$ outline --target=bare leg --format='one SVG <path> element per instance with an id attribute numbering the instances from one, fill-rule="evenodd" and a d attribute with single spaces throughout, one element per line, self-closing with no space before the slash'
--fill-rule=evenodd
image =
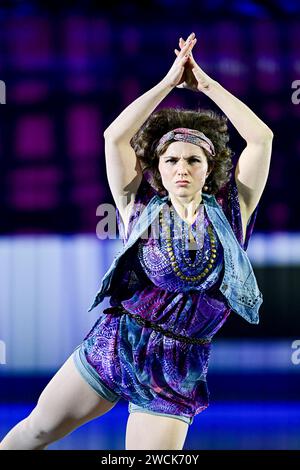
<path id="1" fill-rule="evenodd" d="M 72 356 L 70 356 L 47 385 L 41 394 L 36 406 L 28 417 L 21 421 L 13 428 L 9 432 L 0 443 L 0 450 L 40 450 L 44 449 L 51 443 L 58 440 L 71 432 L 83 424 L 91 420 L 108 412 L 116 404 L 106 400 L 97 394 L 81 376 L 74 363 Z"/>
<path id="2" fill-rule="evenodd" d="M 173 418 L 163 416 L 153 415 L 148 413 L 136 411 L 130 414 L 127 422 L 126 437 L 126 450 L 180 450 L 183 448 L 189 425 L 183 421 Z"/>

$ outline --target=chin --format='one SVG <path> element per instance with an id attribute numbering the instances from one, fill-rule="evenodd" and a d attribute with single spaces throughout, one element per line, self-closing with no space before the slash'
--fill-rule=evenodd
<path id="1" fill-rule="evenodd" d="M 178 192 L 179 191 L 183 191 L 187 193 L 191 193 L 192 194 L 194 192 L 192 188 L 187 186 L 180 186 L 176 188 Z"/>

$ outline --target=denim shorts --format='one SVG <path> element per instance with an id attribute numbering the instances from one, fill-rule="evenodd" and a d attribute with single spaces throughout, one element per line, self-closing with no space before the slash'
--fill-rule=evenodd
<path id="1" fill-rule="evenodd" d="M 148 410 L 146 407 L 142 407 L 134 404 L 130 402 L 129 403 L 128 409 L 129 413 L 136 412 L 141 412 L 148 413 L 153 415 L 164 416 L 172 418 L 178 419 L 190 425 L 193 423 L 194 418 L 192 417 L 188 417 L 181 415 L 168 414 L 160 412 L 156 412 Z"/>
<path id="2" fill-rule="evenodd" d="M 74 362 L 78 370 L 87 383 L 95 390 L 98 395 L 110 402 L 115 403 L 120 400 L 121 397 L 108 387 L 102 382 L 94 368 L 88 362 L 84 353 L 82 349 L 82 343 L 75 348 L 72 355 Z M 144 407 L 129 402 L 128 409 L 129 413 L 136 412 L 140 412 L 152 414 L 152 415 L 165 416 L 181 420 L 190 425 L 193 421 L 194 417 L 188 417 L 180 415 L 168 414 L 159 412 L 155 412 Z"/>
<path id="3" fill-rule="evenodd" d="M 82 349 L 82 344 L 78 345 L 73 353 L 73 358 L 76 366 L 78 370 L 82 376 L 89 385 L 103 398 L 115 404 L 121 397 L 112 390 L 105 385 L 100 379 L 95 369 L 91 366 L 87 360 L 85 355 Z"/>

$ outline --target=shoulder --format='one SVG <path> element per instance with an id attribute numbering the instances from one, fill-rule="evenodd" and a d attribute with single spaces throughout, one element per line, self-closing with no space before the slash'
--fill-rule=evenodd
<path id="1" fill-rule="evenodd" d="M 131 232 L 137 220 L 145 208 L 146 208 L 153 196 L 157 195 L 161 196 L 161 195 L 152 182 L 151 174 L 145 172 L 142 175 L 142 179 L 137 191 L 131 201 L 126 212 L 125 220 L 123 221 L 120 216 L 117 209 L 117 219 L 119 230 L 120 235 L 124 242 L 125 243 L 128 239 Z"/>

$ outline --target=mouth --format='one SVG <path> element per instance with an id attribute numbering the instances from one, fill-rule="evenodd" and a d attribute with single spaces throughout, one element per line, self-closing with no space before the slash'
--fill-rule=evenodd
<path id="1" fill-rule="evenodd" d="M 180 180 L 176 181 L 176 184 L 181 185 L 185 185 L 189 184 L 189 181 L 185 180 Z"/>

